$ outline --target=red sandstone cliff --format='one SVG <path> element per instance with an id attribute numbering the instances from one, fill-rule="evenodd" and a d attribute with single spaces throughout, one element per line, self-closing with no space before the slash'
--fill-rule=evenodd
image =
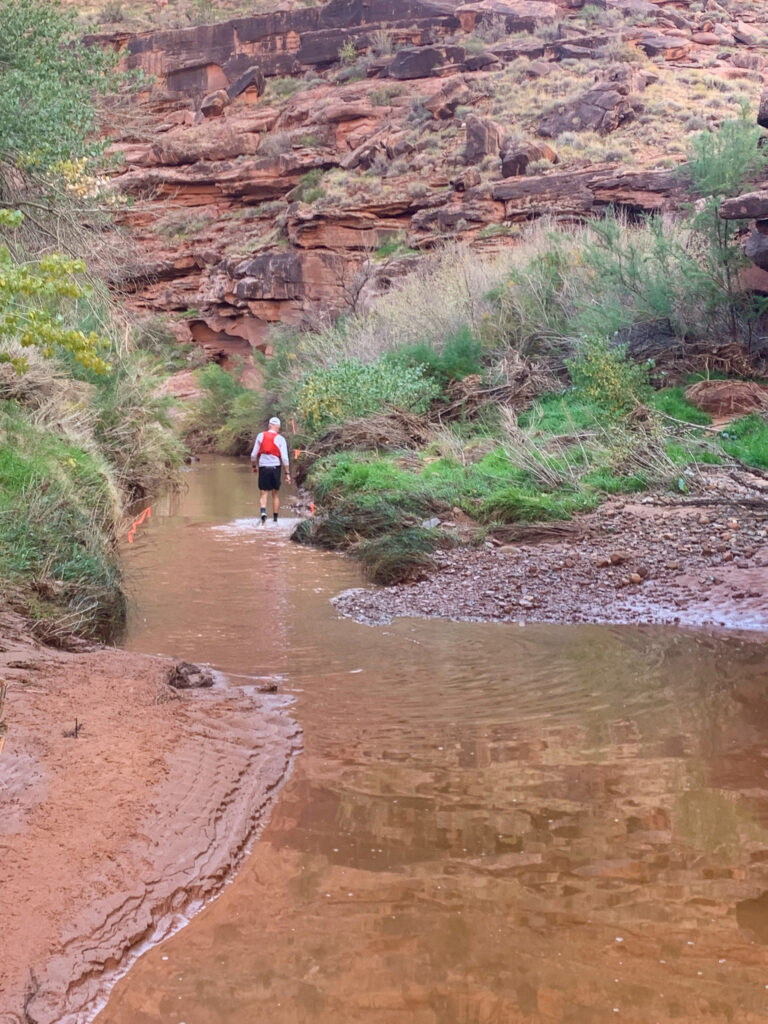
<path id="1" fill-rule="evenodd" d="M 602 11 L 580 9 L 580 0 L 483 0 L 459 5 L 453 0 L 332 0 L 324 5 L 250 17 L 208 26 L 109 38 L 128 67 L 142 69 L 152 81 L 136 103 L 112 112 L 113 151 L 120 156 L 113 184 L 125 200 L 118 219 L 133 239 L 136 255 L 115 281 L 135 308 L 170 314 L 179 336 L 194 339 L 214 358 L 264 347 L 275 322 L 301 323 L 316 314 L 358 308 L 411 267 L 415 256 L 456 238 L 487 248 L 513 244 L 521 223 L 544 216 L 574 222 L 613 206 L 631 215 L 675 208 L 684 197 L 683 179 L 673 171 L 684 151 L 683 137 L 735 113 L 742 98 L 756 105 L 766 82 L 768 48 L 756 7 L 746 0 L 727 9 L 710 0 L 705 12 L 662 0 L 602 0 Z"/>

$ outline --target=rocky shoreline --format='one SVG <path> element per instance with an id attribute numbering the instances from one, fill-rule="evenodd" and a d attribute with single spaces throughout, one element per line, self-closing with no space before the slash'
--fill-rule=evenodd
<path id="1" fill-rule="evenodd" d="M 0 625 L 0 675 L 8 684 L 6 708 L 7 739 L 0 762 L 0 788 L 4 795 L 0 837 L 3 865 L 4 956 L 0 962 L 0 1021 L 39 1024 L 92 1019 L 112 986 L 147 946 L 173 932 L 220 891 L 246 854 L 300 748 L 300 731 L 278 698 L 221 685 L 180 694 L 167 685 L 168 661 L 105 648 L 68 655 L 31 642 L 20 620 L 5 614 Z"/>
<path id="2" fill-rule="evenodd" d="M 768 498 L 764 492 L 768 481 L 752 480 L 746 489 L 724 478 L 719 481 L 722 489 L 691 498 L 652 496 L 629 500 L 613 500 L 573 522 L 538 530 L 538 540 L 525 540 L 525 529 L 516 543 L 487 542 L 485 548 L 457 548 L 439 553 L 435 572 L 417 582 L 372 590 L 354 589 L 341 594 L 334 602 L 340 612 L 366 624 L 382 624 L 400 616 L 422 616 L 474 621 L 633 624 L 663 624 L 768 631 Z"/>

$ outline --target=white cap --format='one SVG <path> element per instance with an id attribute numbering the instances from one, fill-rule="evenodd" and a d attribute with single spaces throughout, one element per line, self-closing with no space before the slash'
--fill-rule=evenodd
<path id="1" fill-rule="evenodd" d="M 269 425 L 276 425 L 279 429 L 281 425 L 281 422 L 279 418 L 275 416 L 274 416 L 269 419 Z"/>

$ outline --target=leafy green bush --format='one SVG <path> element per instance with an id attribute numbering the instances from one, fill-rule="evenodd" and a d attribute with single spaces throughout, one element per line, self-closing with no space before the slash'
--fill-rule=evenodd
<path id="1" fill-rule="evenodd" d="M 248 452 L 257 433 L 264 415 L 263 398 L 257 393 L 243 386 L 235 375 L 229 373 L 217 364 L 211 363 L 197 373 L 202 393 L 191 409 L 184 424 L 184 436 L 189 446 L 196 450 L 219 452 L 225 454 L 244 454 Z"/>
<path id="2" fill-rule="evenodd" d="M 35 348 L 47 359 L 58 353 L 69 353 L 73 359 L 84 367 L 100 372 L 108 370 L 101 352 L 109 343 L 93 331 L 87 333 L 73 325 L 73 308 L 75 301 L 84 298 L 88 291 L 88 285 L 82 281 L 86 263 L 53 253 L 43 256 L 36 264 L 16 257 L 7 245 L 0 244 L 0 343 L 6 350 L 0 349 L 0 363 L 9 362 L 21 373 L 27 368 L 27 362 L 23 354 L 17 351 Z M 18 211 L 0 210 L 0 229 L 11 230 L 21 226 L 23 215 Z"/>
<path id="3" fill-rule="evenodd" d="M 297 407 L 303 428 L 314 434 L 321 433 L 332 424 L 373 413 L 389 405 L 406 410 L 424 412 L 439 391 L 437 385 L 426 377 L 421 367 L 395 366 L 385 361 L 363 364 L 355 360 L 345 360 L 333 366 L 315 370 L 305 378 L 298 392 Z"/>
<path id="4" fill-rule="evenodd" d="M 117 57 L 109 47 L 84 45 L 75 8 L 48 0 L 0 0 L 0 23 L 3 27 L 0 43 L 0 155 L 6 160 L 39 170 L 48 169 L 58 161 L 90 155 L 103 149 L 92 132 L 95 126 L 94 95 L 114 89 L 113 71 Z"/>
<path id="5" fill-rule="evenodd" d="M 647 398 L 650 392 L 648 376 L 648 367 L 634 363 L 626 358 L 626 349 L 622 346 L 611 346 L 607 339 L 598 337 L 582 339 L 576 358 L 567 361 L 567 366 L 577 395 L 596 406 L 599 411 L 609 418 L 623 415 Z"/>
<path id="6" fill-rule="evenodd" d="M 468 375 L 481 373 L 483 368 L 483 350 L 481 344 L 466 326 L 446 339 L 442 351 L 438 351 L 434 346 L 426 342 L 412 346 L 405 346 L 384 357 L 385 361 L 395 366 L 406 367 L 421 367 L 425 375 L 433 379 L 442 391 L 452 381 L 462 379 Z"/>

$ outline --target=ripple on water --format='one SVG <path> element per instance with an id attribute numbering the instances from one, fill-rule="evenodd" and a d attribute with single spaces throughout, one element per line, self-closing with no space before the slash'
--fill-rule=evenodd
<path id="1" fill-rule="evenodd" d="M 768 902 L 768 678 L 764 643 L 669 629 L 459 623 L 400 619 L 381 629 L 339 618 L 327 597 L 360 581 L 353 562 L 287 544 L 281 530 L 259 536 L 250 493 L 233 477 L 229 521 L 196 534 L 207 592 L 195 603 L 186 601 L 191 551 L 170 537 L 157 561 L 166 610 L 170 606 L 191 636 L 206 616 L 208 658 L 220 667 L 249 676 L 282 674 L 284 687 L 296 694 L 295 714 L 304 728 L 304 753 L 247 865 L 224 896 L 160 951 L 150 952 L 119 987 L 102 1017 L 103 1024 L 166 1021 L 173 1006 L 191 1005 L 206 1024 L 370 1022 L 374 1024 L 525 1024 L 678 1021 L 719 1024 L 726 1020 L 768 1021 L 763 916 Z M 168 977 L 168 953 L 179 973 Z"/>

